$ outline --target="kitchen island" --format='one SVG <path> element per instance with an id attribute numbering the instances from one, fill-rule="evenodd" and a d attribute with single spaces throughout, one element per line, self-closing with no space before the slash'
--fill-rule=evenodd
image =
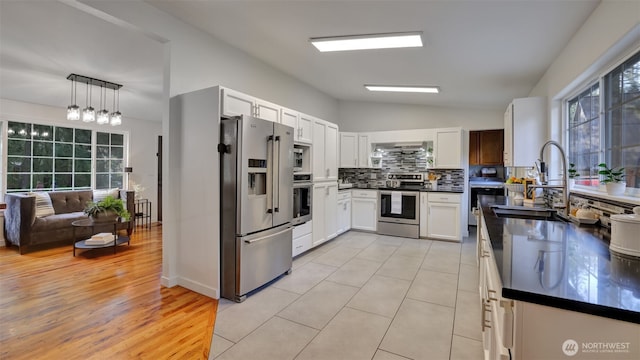
<path id="1" fill-rule="evenodd" d="M 608 251 L 609 229 L 579 225 L 564 221 L 527 219 L 497 216 L 493 209 L 494 205 L 508 205 L 509 198 L 498 196 L 479 196 L 480 216 L 478 228 L 478 261 L 480 268 L 479 284 L 483 324 L 483 340 L 486 358 L 495 359 L 503 357 L 515 359 L 563 359 L 568 355 L 586 359 L 640 359 L 640 271 L 640 259 Z"/>

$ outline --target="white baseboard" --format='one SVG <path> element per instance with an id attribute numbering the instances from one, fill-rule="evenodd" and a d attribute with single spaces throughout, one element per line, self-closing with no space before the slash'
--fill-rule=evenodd
<path id="1" fill-rule="evenodd" d="M 215 299 L 219 299 L 219 289 L 205 285 L 196 281 L 180 277 L 178 279 L 178 285 L 198 293 Z"/>
<path id="2" fill-rule="evenodd" d="M 170 277 L 162 276 L 161 279 L 161 285 L 167 287 L 173 287 L 178 285 L 178 278 L 176 277 Z"/>

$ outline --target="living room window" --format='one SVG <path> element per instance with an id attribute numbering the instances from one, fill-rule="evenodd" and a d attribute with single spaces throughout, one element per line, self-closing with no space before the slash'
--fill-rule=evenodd
<path id="1" fill-rule="evenodd" d="M 97 132 L 85 129 L 15 122 L 9 121 L 7 133 L 7 171 L 6 176 L 7 192 L 43 191 L 92 189 L 92 168 L 96 167 L 94 188 L 122 188 L 124 165 L 124 135 L 115 133 Z M 93 141 L 94 137 L 96 141 L 95 146 Z"/>
<path id="2" fill-rule="evenodd" d="M 567 101 L 567 120 L 569 162 L 574 163 L 580 176 L 575 180 L 578 185 L 599 187 L 598 164 L 604 162 L 611 168 L 625 167 L 625 180 L 631 193 L 637 193 L 640 188 L 640 52 L 638 52 L 575 96 Z"/>

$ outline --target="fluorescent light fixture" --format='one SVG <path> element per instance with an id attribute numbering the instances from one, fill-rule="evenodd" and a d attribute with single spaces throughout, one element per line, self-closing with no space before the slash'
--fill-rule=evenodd
<path id="1" fill-rule="evenodd" d="M 376 49 L 414 47 L 422 47 L 421 32 L 406 32 L 402 33 L 397 33 L 375 34 L 328 37 L 311 38 L 310 41 L 320 52 L 339 51 Z"/>
<path id="2" fill-rule="evenodd" d="M 367 90 L 372 91 L 397 92 L 405 92 L 428 93 L 439 93 L 439 87 L 435 86 L 407 86 L 385 85 L 364 85 Z"/>

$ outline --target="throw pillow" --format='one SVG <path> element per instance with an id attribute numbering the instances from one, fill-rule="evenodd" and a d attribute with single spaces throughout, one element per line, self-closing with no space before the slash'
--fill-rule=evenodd
<path id="1" fill-rule="evenodd" d="M 35 217 L 44 217 L 49 216 L 55 214 L 49 194 L 46 192 L 34 192 L 29 194 L 32 196 L 35 196 L 36 200 L 35 207 L 36 207 L 35 212 Z"/>
<path id="2" fill-rule="evenodd" d="M 93 190 L 93 201 L 96 202 L 103 200 L 106 196 L 111 196 L 115 198 L 119 198 L 119 190 L 118 188 L 115 188 L 111 189 L 99 189 Z"/>

